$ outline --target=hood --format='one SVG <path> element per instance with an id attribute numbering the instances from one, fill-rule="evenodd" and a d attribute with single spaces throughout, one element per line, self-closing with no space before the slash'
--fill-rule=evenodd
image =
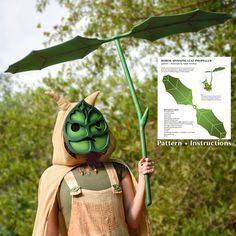
<path id="1" fill-rule="evenodd" d="M 85 155 L 80 155 L 76 158 L 71 155 L 66 149 L 63 134 L 64 121 L 65 122 L 67 116 L 70 112 L 78 103 L 73 103 L 66 101 L 62 98 L 53 92 L 47 92 L 47 94 L 55 100 L 58 105 L 60 109 L 57 116 L 56 122 L 54 128 L 52 140 L 53 144 L 53 165 L 73 166 L 86 162 L 86 158 Z M 108 149 L 104 154 L 103 153 L 100 159 L 102 160 L 110 158 L 112 153 L 115 149 L 116 143 L 115 139 L 111 132 L 109 130 L 110 140 L 110 141 Z M 94 106 L 95 104 L 96 99 L 99 93 L 97 90 L 96 92 L 95 92 L 84 99 L 87 103 Z"/>

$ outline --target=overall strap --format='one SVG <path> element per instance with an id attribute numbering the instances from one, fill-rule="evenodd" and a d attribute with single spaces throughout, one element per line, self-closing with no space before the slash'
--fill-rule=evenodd
<path id="1" fill-rule="evenodd" d="M 68 186 L 70 190 L 70 194 L 71 196 L 80 195 L 82 193 L 81 188 L 81 186 L 79 186 L 76 180 L 74 175 L 73 175 L 72 171 L 70 171 L 65 175 L 64 179 Z"/>
<path id="2" fill-rule="evenodd" d="M 105 168 L 107 172 L 108 176 L 110 180 L 111 185 L 113 188 L 113 193 L 122 193 L 122 189 L 119 183 L 119 179 L 118 178 L 117 173 L 112 163 L 106 162 L 108 163 L 104 163 Z"/>

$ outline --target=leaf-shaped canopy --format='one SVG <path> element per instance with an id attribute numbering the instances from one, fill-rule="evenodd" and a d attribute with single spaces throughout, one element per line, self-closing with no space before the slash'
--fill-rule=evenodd
<path id="1" fill-rule="evenodd" d="M 210 135 L 220 138 L 225 138 L 226 134 L 226 131 L 222 122 L 216 117 L 211 109 L 196 109 L 197 113 L 197 123 L 203 127 L 208 131 Z"/>
<path id="2" fill-rule="evenodd" d="M 41 69 L 52 65 L 67 61 L 83 58 L 91 52 L 97 49 L 100 45 L 106 41 L 93 38 L 86 38 L 78 36 L 71 40 L 55 46 L 40 50 L 34 50 L 24 58 L 12 65 L 10 65 L 6 72 L 16 73 L 19 72 Z"/>
<path id="3" fill-rule="evenodd" d="M 225 69 L 225 67 L 218 67 L 214 69 L 213 72 L 220 71 Z"/>
<path id="4" fill-rule="evenodd" d="M 225 67 L 218 67 L 216 68 L 211 71 L 205 71 L 205 73 L 212 72 L 220 71 L 225 69 Z"/>
<path id="5" fill-rule="evenodd" d="M 164 16 L 150 17 L 145 21 L 138 25 L 133 28 L 128 36 L 133 36 L 131 37 L 146 39 L 152 41 L 168 36 L 180 33 L 189 32 L 196 32 L 207 27 L 223 23 L 231 17 L 229 14 L 221 13 L 210 12 L 201 10 L 196 10 L 184 14 L 180 14 L 168 16 Z"/>
<path id="6" fill-rule="evenodd" d="M 188 32 L 195 32 L 210 26 L 220 24 L 231 18 L 230 14 L 210 12 L 200 10 L 196 10 L 188 13 L 168 16 L 151 17 L 136 26 L 129 32 L 110 38 L 103 39 L 89 38 L 78 36 L 64 43 L 45 49 L 39 50 L 35 50 L 19 61 L 9 66 L 6 72 L 14 73 L 45 68 L 45 67 L 63 62 L 82 58 L 98 48 L 103 43 L 126 37 L 132 37 L 144 39 L 151 41 L 153 41 L 161 38 L 179 33 Z"/>
<path id="7" fill-rule="evenodd" d="M 192 100 L 192 90 L 188 88 L 183 84 L 181 82 L 178 78 L 173 77 L 169 75 L 167 75 L 163 77 L 163 82 L 165 86 L 166 91 L 172 95 L 175 100 L 177 104 L 192 105 L 193 105 Z"/>

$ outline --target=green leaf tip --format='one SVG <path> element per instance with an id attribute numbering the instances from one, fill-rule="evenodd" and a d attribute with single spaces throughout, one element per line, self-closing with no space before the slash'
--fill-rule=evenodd
<path id="1" fill-rule="evenodd" d="M 143 22 L 135 26 L 127 36 L 133 36 L 131 37 L 146 39 L 150 41 L 154 41 L 161 38 L 172 35 L 180 33 L 192 32 L 196 32 L 208 27 L 223 23 L 227 20 L 231 18 L 231 15 L 224 13 L 213 12 L 205 11 L 197 9 L 193 11 L 181 14 L 165 16 L 153 16 L 149 18 Z"/>
<path id="2" fill-rule="evenodd" d="M 225 69 L 225 67 L 218 67 L 214 69 L 213 72 L 220 71 Z"/>
<path id="3" fill-rule="evenodd" d="M 163 82 L 165 86 L 166 91 L 172 95 L 175 100 L 177 104 L 189 105 L 193 105 L 192 98 L 193 100 L 192 94 L 192 90 L 188 88 L 177 78 L 171 76 L 171 75 L 167 75 L 163 77 Z"/>
<path id="4" fill-rule="evenodd" d="M 223 124 L 215 115 L 211 109 L 196 109 L 197 111 L 197 123 L 206 129 L 210 135 L 220 138 L 225 138 L 226 134 L 226 131 Z"/>
<path id="5" fill-rule="evenodd" d="M 215 68 L 211 71 L 207 70 L 209 71 L 205 71 L 205 73 L 210 73 L 220 71 L 225 69 L 225 67 L 218 67 L 216 68 Z"/>
<path id="6" fill-rule="evenodd" d="M 70 40 L 61 44 L 45 49 L 39 50 L 35 50 L 19 61 L 9 66 L 5 72 L 16 73 L 25 71 L 36 70 L 40 69 L 56 64 L 77 59 L 82 59 L 91 52 L 95 50 L 106 41 L 94 38 L 87 38 L 78 36 Z"/>

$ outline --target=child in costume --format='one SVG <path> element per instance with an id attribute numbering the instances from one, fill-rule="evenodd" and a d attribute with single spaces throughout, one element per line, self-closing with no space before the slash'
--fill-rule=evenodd
<path id="1" fill-rule="evenodd" d="M 151 235 L 150 227 L 144 203 L 145 188 L 144 175 L 153 173 L 154 169 L 154 163 L 148 159 L 142 159 L 139 163 L 139 180 L 137 184 L 131 172 L 124 162 L 114 159 L 109 159 L 115 148 L 115 139 L 110 131 L 106 122 L 101 112 L 94 107 L 95 102 L 99 92 L 94 93 L 78 103 L 71 103 L 64 100 L 53 92 L 48 92 L 48 95 L 52 97 L 57 103 L 60 109 L 57 118 L 53 134 L 53 165 L 46 170 L 41 177 L 39 185 L 38 202 L 38 208 L 34 226 L 33 235 L 38 236 L 123 236 L 133 235 L 138 236 L 147 236 Z"/>

